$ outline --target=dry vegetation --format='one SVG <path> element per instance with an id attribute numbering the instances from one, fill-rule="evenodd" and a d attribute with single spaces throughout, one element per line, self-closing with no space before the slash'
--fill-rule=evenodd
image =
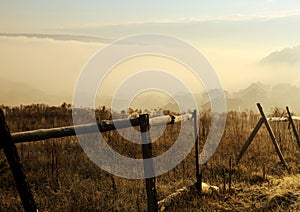
<path id="1" fill-rule="evenodd" d="M 229 165 L 230 158 L 234 161 L 243 145 L 260 117 L 258 113 L 251 111 L 243 112 L 229 112 L 227 116 L 226 129 L 217 151 L 209 161 L 201 166 L 203 181 L 221 187 L 221 193 L 208 196 L 200 197 L 193 191 L 178 200 L 165 210 L 170 211 L 233 211 L 283 211 L 287 210 L 300 211 L 300 150 L 290 130 L 287 123 L 271 123 L 274 132 L 284 156 L 291 169 L 291 174 L 287 173 L 281 164 L 272 144 L 265 127 L 261 129 L 242 159 L 239 165 L 232 168 L 232 189 L 228 191 Z M 33 191 L 38 207 L 40 211 L 146 211 L 146 192 L 143 180 L 130 180 L 117 177 L 103 171 L 91 162 L 82 150 L 75 137 L 67 137 L 17 145 L 20 157 Z M 52 107 L 44 105 L 34 105 L 10 108 L 3 106 L 8 124 L 12 132 L 72 125 L 72 114 L 70 105 L 64 104 L 60 107 Z M 157 178 L 158 201 L 180 188 L 195 182 L 195 154 L 193 149 L 186 159 L 171 171 Z M 0 151 L 0 211 L 23 211 L 11 172 L 7 168 L 3 151 Z M 135 158 L 141 158 L 141 147 L 123 139 L 118 133 L 112 131 L 103 134 L 109 144 L 120 153 Z M 154 154 L 158 155 L 165 151 L 173 144 L 181 125 L 168 125 L 164 133 L 154 145 Z M 199 135 L 200 143 L 202 147 L 209 131 L 210 119 L 210 113 L 201 113 L 201 125 Z M 110 119 L 111 111 L 100 107 L 95 112 L 98 119 Z M 224 192 L 224 176 L 226 181 L 227 190 Z M 277 108 L 273 112 L 281 115 L 281 111 Z M 186 138 L 193 138 L 192 134 L 187 133 Z M 192 120 L 187 124 L 193 128 Z M 119 117 L 128 116 L 123 112 Z M 300 125 L 296 124 L 299 133 Z"/>

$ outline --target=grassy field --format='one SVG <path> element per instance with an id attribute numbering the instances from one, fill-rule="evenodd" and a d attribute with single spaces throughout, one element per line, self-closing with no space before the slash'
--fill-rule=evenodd
<path id="1" fill-rule="evenodd" d="M 287 123 L 270 123 L 285 159 L 291 169 L 291 173 L 287 173 L 277 156 L 266 129 L 262 127 L 239 164 L 232 169 L 232 189 L 228 191 L 229 175 L 229 160 L 232 159 L 233 164 L 243 145 L 261 116 L 255 111 L 245 111 L 243 112 L 228 112 L 225 132 L 216 153 L 211 157 L 209 161 L 200 167 L 203 175 L 203 181 L 220 187 L 220 192 L 200 197 L 196 191 L 192 191 L 179 199 L 167 208 L 166 211 L 284 211 L 300 211 L 300 150 Z M 36 202 L 40 211 L 145 211 L 147 207 L 145 184 L 143 180 L 130 180 L 114 176 L 98 168 L 85 154 L 78 143 L 76 137 L 67 137 L 17 145 L 20 157 L 33 191 Z M 5 113 L 11 132 L 15 132 L 72 125 L 72 113 L 70 105 L 64 105 L 57 107 L 52 107 L 45 105 L 33 105 L 18 107 L 11 107 L 1 106 Z M 175 168 L 169 172 L 157 178 L 157 184 L 158 201 L 179 189 L 195 182 L 195 149 Z M 22 211 L 22 205 L 11 173 L 7 168 L 4 152 L 0 151 L 0 211 Z M 102 133 L 108 144 L 121 154 L 135 158 L 141 158 L 141 147 L 122 138 L 116 131 Z M 167 126 L 162 136 L 153 145 L 154 155 L 158 155 L 170 148 L 176 139 L 180 129 L 180 124 Z M 209 130 L 210 120 L 210 112 L 201 113 L 201 124 L 199 133 L 200 149 L 202 148 Z M 110 119 L 112 112 L 103 107 L 95 111 L 98 120 Z M 272 115 L 281 115 L 282 111 L 276 107 Z M 186 138 L 192 138 L 193 134 L 186 132 Z M 188 127 L 193 127 L 193 122 L 189 120 Z M 300 132 L 300 125 L 296 122 L 297 131 Z M 119 115 L 120 118 L 128 116 L 124 113 Z M 226 189 L 224 189 L 224 180 L 225 179 Z"/>

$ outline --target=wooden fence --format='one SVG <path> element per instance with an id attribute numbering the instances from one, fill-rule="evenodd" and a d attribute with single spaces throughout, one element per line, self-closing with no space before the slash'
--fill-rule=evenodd
<path id="1" fill-rule="evenodd" d="M 250 145 L 256 135 L 263 124 L 265 124 L 267 130 L 275 148 L 275 150 L 282 164 L 286 169 L 287 171 L 291 171 L 290 170 L 284 158 L 281 150 L 276 139 L 269 123 L 271 121 L 279 122 L 284 121 L 288 121 L 289 123 L 292 127 L 297 143 L 300 149 L 300 142 L 299 138 L 293 119 L 298 120 L 300 120 L 300 118 L 295 116 L 296 117 L 292 117 L 288 107 L 286 107 L 287 112 L 288 116 L 286 117 L 271 117 L 267 118 L 260 103 L 257 103 L 257 106 L 261 115 L 261 117 L 249 137 L 246 141 L 241 150 L 237 158 L 237 160 L 236 164 L 238 164 L 242 158 L 242 157 Z"/>
<path id="2" fill-rule="evenodd" d="M 201 176 L 199 170 L 198 146 L 197 114 L 196 110 L 191 114 L 187 114 L 179 116 L 168 115 L 159 117 L 149 118 L 149 114 L 142 114 L 137 118 L 130 119 L 108 120 L 101 121 L 97 123 L 46 129 L 42 129 L 24 132 L 15 133 L 11 134 L 5 120 L 4 113 L 0 107 L 0 149 L 3 149 L 13 174 L 22 203 L 25 211 L 38 211 L 36 204 L 19 157 L 15 143 L 30 142 L 43 140 L 53 138 L 59 138 L 69 136 L 74 136 L 78 134 L 85 134 L 115 130 L 118 125 L 118 129 L 127 128 L 139 125 L 141 133 L 142 147 L 143 159 L 147 159 L 152 158 L 152 146 L 149 132 L 150 126 L 156 126 L 177 123 L 182 121 L 186 121 L 193 118 L 194 120 L 196 151 L 196 177 L 197 181 L 196 185 L 201 193 Z M 156 196 L 155 177 L 145 179 L 146 189 L 147 193 L 148 211 L 158 211 L 158 206 Z M 151 162 L 144 165 L 144 173 L 146 177 L 148 172 L 154 173 L 153 163 Z"/>
<path id="3" fill-rule="evenodd" d="M 59 138 L 69 136 L 74 136 L 77 134 L 84 134 L 116 130 L 117 125 L 118 129 L 127 128 L 134 126 L 140 127 L 142 144 L 143 159 L 147 159 L 152 158 L 152 146 L 149 132 L 150 126 L 156 126 L 176 123 L 189 120 L 193 118 L 194 122 L 195 154 L 196 181 L 195 186 L 201 195 L 202 182 L 202 178 L 199 166 L 198 132 L 199 126 L 197 126 L 197 113 L 196 109 L 192 114 L 187 114 L 180 116 L 167 115 L 153 118 L 149 118 L 149 114 L 143 114 L 136 118 L 131 119 L 107 120 L 101 121 L 97 123 L 63 127 L 58 128 L 44 129 L 15 133 L 11 134 L 5 121 L 4 112 L 0 108 L 0 149 L 3 149 L 15 180 L 23 206 L 26 211 L 37 211 L 37 207 L 28 182 L 17 151 L 16 144 L 17 143 L 38 141 L 53 138 Z M 293 119 L 300 119 L 300 118 L 291 116 L 288 106 L 286 108 L 288 116 L 279 118 L 275 117 L 267 118 L 264 113 L 262 106 L 258 103 L 257 104 L 261 117 L 257 124 L 242 148 L 236 160 L 238 164 L 257 133 L 263 124 L 265 124 L 276 151 L 282 163 L 287 170 L 290 170 L 283 156 L 269 123 L 271 121 L 288 121 L 291 126 L 300 149 L 300 140 L 294 124 Z M 158 211 L 158 204 L 156 194 L 155 177 L 151 178 L 146 178 L 145 183 L 147 195 L 147 211 Z M 144 164 L 144 173 L 146 177 L 148 172 L 154 173 L 153 163 L 151 163 Z M 231 159 L 230 161 L 230 168 L 231 166 Z"/>

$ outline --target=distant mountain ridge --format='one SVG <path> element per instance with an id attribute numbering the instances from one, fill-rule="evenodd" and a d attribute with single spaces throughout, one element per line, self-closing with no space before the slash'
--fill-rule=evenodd
<path id="1" fill-rule="evenodd" d="M 283 83 L 272 86 L 257 82 L 248 86 L 248 87 L 232 93 L 225 92 L 227 108 L 227 111 L 242 111 L 249 109 L 256 111 L 257 110 L 256 103 L 260 102 L 266 111 L 271 111 L 272 108 L 276 107 L 285 108 L 285 106 L 289 106 L 291 110 L 297 114 L 300 114 L 300 87 L 295 86 L 287 83 Z M 15 82 L 0 78 L 1 83 L 0 96 L 0 104 L 9 105 L 14 105 L 38 103 L 43 103 L 53 105 L 59 105 L 63 102 L 72 102 L 72 94 L 49 94 L 24 83 Z M 173 100 L 176 99 L 181 102 L 186 102 L 188 108 L 194 105 L 189 103 L 189 99 L 188 95 L 182 94 L 177 94 L 172 101 L 172 99 L 164 97 L 160 97 L 157 95 L 146 95 L 141 98 L 136 99 L 132 107 L 136 107 L 140 106 L 141 109 L 156 109 L 160 108 L 166 110 L 178 110 L 178 106 Z M 207 93 L 194 94 L 196 102 L 202 110 L 210 108 L 210 103 Z M 100 100 L 95 103 L 101 105 L 105 104 L 106 106 L 110 107 L 111 97 L 100 97 Z M 124 102 L 127 102 L 123 99 L 117 99 L 115 102 L 117 106 L 125 105 Z M 219 95 L 217 91 L 212 91 L 212 97 Z M 115 108 L 118 110 L 122 110 L 122 108 Z"/>
<path id="2" fill-rule="evenodd" d="M 57 105 L 65 101 L 69 101 L 72 99 L 67 97 L 67 95 L 60 94 L 58 95 L 49 94 L 34 87 L 25 83 L 11 81 L 6 79 L 0 78 L 0 104 L 2 104 L 10 106 L 17 106 L 23 104 L 23 105 L 35 103 L 44 103 L 46 104 Z"/>
<path id="3" fill-rule="evenodd" d="M 268 110 L 270 110 L 275 107 L 285 108 L 287 106 L 291 107 L 291 110 L 296 111 L 294 112 L 300 113 L 300 87 L 294 86 L 287 83 L 283 83 L 272 86 L 269 86 L 259 82 L 255 83 L 252 83 L 250 86 L 235 93 L 231 94 L 232 99 L 240 100 L 239 108 L 242 110 L 249 109 L 256 109 L 256 103 L 259 102 Z M 229 111 L 232 108 L 228 107 Z"/>
<path id="4" fill-rule="evenodd" d="M 272 53 L 265 57 L 260 61 L 260 64 L 265 65 L 279 64 L 279 63 L 288 65 L 300 67 L 300 45 L 290 48 L 286 48 L 279 51 L 272 52 Z"/>
<path id="5" fill-rule="evenodd" d="M 272 109 L 276 107 L 283 108 L 289 106 L 291 110 L 297 114 L 300 114 L 300 87 L 299 87 L 286 83 L 277 84 L 273 86 L 268 85 L 260 82 L 255 82 L 257 83 L 253 83 L 247 87 L 236 92 L 231 93 L 225 92 L 226 101 L 226 105 L 227 111 L 245 111 L 246 109 L 251 110 L 257 111 L 256 103 L 261 103 L 264 108 L 266 112 L 271 112 Z M 210 109 L 211 105 L 207 94 L 201 94 L 197 101 L 200 106 L 202 110 L 206 110 Z"/>

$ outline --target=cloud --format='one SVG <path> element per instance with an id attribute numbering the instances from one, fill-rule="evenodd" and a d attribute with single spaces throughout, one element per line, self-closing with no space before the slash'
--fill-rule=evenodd
<path id="1" fill-rule="evenodd" d="M 260 43 L 265 45 L 258 45 L 259 49 L 263 49 L 267 46 L 266 50 L 292 45 L 298 44 L 299 40 L 300 30 L 298 26 L 300 19 L 300 10 L 292 10 L 294 11 L 276 12 L 270 12 L 262 14 L 251 14 L 253 15 L 238 14 L 216 17 L 193 18 L 187 17 L 172 19 L 163 19 L 147 21 L 121 23 L 114 25 L 85 25 L 87 26 L 80 25 L 62 29 L 62 32 L 73 34 L 82 34 L 87 33 L 91 35 L 100 36 L 108 38 L 117 39 L 134 34 L 155 33 L 169 34 L 186 40 L 193 43 L 201 43 L 201 46 L 217 46 L 220 48 L 229 47 L 250 48 Z"/>
<path id="2" fill-rule="evenodd" d="M 188 23 L 207 22 L 238 21 L 261 21 L 281 18 L 285 18 L 297 16 L 300 16 L 300 9 L 292 9 L 294 10 L 272 11 L 268 11 L 260 13 L 245 14 L 237 13 L 219 16 L 189 17 L 170 18 L 145 20 L 141 21 L 133 21 L 114 24 L 102 25 L 104 24 L 94 23 L 74 25 L 70 28 L 87 28 L 85 29 L 92 28 L 106 27 L 123 26 L 133 25 L 152 24 L 174 24 L 179 23 L 177 24 Z M 272 3 L 272 0 L 268 0 L 268 2 Z M 69 27 L 65 27 L 60 30 L 68 28 Z"/>
<path id="3" fill-rule="evenodd" d="M 80 35 L 62 34 L 44 34 L 24 33 L 0 33 L 0 37 L 9 37 L 28 38 L 45 39 L 49 39 L 59 41 L 76 41 L 90 43 L 107 43 L 111 42 L 111 39 L 109 39 L 93 36 Z"/>

